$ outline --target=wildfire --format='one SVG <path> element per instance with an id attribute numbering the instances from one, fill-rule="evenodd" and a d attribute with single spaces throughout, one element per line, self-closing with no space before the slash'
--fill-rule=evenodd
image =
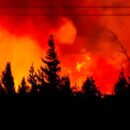
<path id="1" fill-rule="evenodd" d="M 82 68 L 85 64 L 86 63 L 80 63 L 78 62 L 76 66 L 77 71 L 79 71 L 80 72 Z"/>
<path id="2" fill-rule="evenodd" d="M 77 31 L 72 21 L 68 19 L 64 18 L 62 18 L 61 21 L 62 24 L 61 25 L 59 28 L 56 33 L 56 37 L 59 42 L 59 43 L 66 44 L 73 44 L 77 34 Z"/>
<path id="3" fill-rule="evenodd" d="M 24 16 L 20 15 L 12 16 L 5 15 L 0 17 L 1 18 L 0 23 L 0 71 L 2 71 L 6 63 L 10 60 L 15 80 L 15 86 L 17 87 L 21 80 L 23 76 L 27 77 L 30 66 L 33 62 L 36 70 L 37 70 L 41 64 L 41 57 L 44 57 L 47 49 L 47 43 L 49 35 L 53 32 L 55 39 L 56 47 L 59 58 L 61 62 L 61 66 L 62 70 L 61 75 L 69 75 L 71 80 L 72 86 L 81 86 L 84 81 L 88 75 L 92 75 L 96 81 L 97 85 L 103 93 L 112 93 L 114 84 L 117 80 L 120 70 L 122 64 L 126 64 L 125 65 L 127 69 L 127 61 L 124 59 L 126 58 L 122 53 L 119 46 L 118 47 L 117 41 L 113 40 L 113 36 L 109 30 L 112 30 L 129 53 L 130 49 L 130 41 L 129 37 L 130 31 L 130 18 L 128 17 L 108 16 L 110 17 L 100 16 L 75 16 L 67 16 L 61 15 L 64 14 L 96 14 L 109 14 L 107 13 L 116 14 L 119 12 L 119 9 L 105 8 L 103 9 L 91 8 L 79 9 L 81 8 L 72 9 L 64 8 L 68 5 L 82 6 L 85 5 L 89 6 L 104 5 L 122 5 L 125 1 L 121 0 L 116 2 L 112 0 L 108 1 L 95 1 L 91 0 L 85 1 L 81 1 L 77 0 L 73 1 L 59 0 L 58 3 L 61 8 L 59 9 L 44 9 L 30 8 L 33 6 L 50 5 L 50 1 L 39 2 L 27 1 L 27 7 L 25 9 L 13 8 L 1 8 L 1 12 L 7 13 L 22 13 L 29 14 L 38 13 L 41 15 L 30 15 Z M 60 12 L 61 16 L 45 16 L 40 14 L 56 14 Z M 1 3 L 5 5 L 9 3 L 13 4 L 11 0 L 5 0 Z M 128 10 L 122 9 L 123 13 L 128 13 Z M 51 2 L 52 6 L 57 3 Z M 21 3 L 22 0 L 20 0 L 17 4 Z M 130 2 L 127 2 L 127 5 L 130 5 Z M 26 4 L 23 0 L 23 4 Z"/>
<path id="4" fill-rule="evenodd" d="M 16 90 L 20 83 L 23 76 L 27 77 L 26 76 L 28 75 L 29 69 L 32 63 L 34 62 L 36 68 L 40 68 L 39 67 L 41 63 L 40 58 L 42 54 L 42 51 L 36 42 L 32 39 L 26 36 L 22 37 L 18 37 L 10 33 L 6 30 L 2 28 L 0 28 L 0 62 L 0 71 L 1 69 L 1 72 L 5 65 L 7 61 L 11 62 L 11 63 L 13 74 L 15 78 L 15 82 Z"/>

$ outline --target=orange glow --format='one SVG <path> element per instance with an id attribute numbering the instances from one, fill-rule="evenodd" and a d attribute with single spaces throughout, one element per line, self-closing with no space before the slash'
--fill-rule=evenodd
<path id="1" fill-rule="evenodd" d="M 80 72 L 82 67 L 84 66 L 84 63 L 77 63 L 77 67 L 76 65 L 77 71 L 79 71 Z"/>
<path id="2" fill-rule="evenodd" d="M 16 37 L 16 36 L 11 34 L 6 30 L 2 28 L 0 28 L 0 55 L 1 53 L 0 62 L 0 70 L 2 71 L 6 63 L 6 62 L 10 61 L 11 63 L 13 74 L 15 78 L 15 83 L 16 89 L 17 91 L 17 87 L 21 81 L 22 77 L 28 75 L 29 69 L 31 65 L 34 61 L 38 61 L 34 63 L 35 67 L 38 69 L 40 65 L 41 61 L 40 60 L 41 55 L 43 52 L 37 44 L 37 42 L 28 37 L 24 36 L 25 37 Z"/>
<path id="3" fill-rule="evenodd" d="M 53 14 L 59 13 L 60 15 L 56 16 L 28 15 L 20 15 L 12 16 L 6 15 L 0 16 L 0 71 L 2 71 L 7 61 L 10 61 L 12 65 L 13 74 L 15 78 L 15 83 L 16 89 L 21 80 L 23 76 L 28 76 L 29 68 L 33 61 L 36 71 L 41 64 L 41 57 L 44 57 L 47 49 L 47 43 L 49 35 L 53 32 L 55 39 L 56 47 L 61 64 L 62 70 L 61 75 L 66 74 L 70 76 L 72 86 L 77 85 L 78 90 L 80 90 L 81 86 L 88 75 L 93 76 L 100 90 L 104 93 L 109 94 L 113 92 L 113 87 L 117 80 L 122 66 L 123 64 L 128 72 L 128 62 L 116 40 L 112 38 L 114 37 L 111 31 L 115 34 L 126 49 L 130 56 L 130 40 L 129 36 L 130 32 L 130 17 L 124 16 L 125 17 L 117 16 L 75 16 L 71 15 L 66 16 L 62 14 L 102 14 L 107 14 L 130 13 L 130 9 L 120 9 L 104 8 L 100 9 L 94 8 L 87 8 L 69 9 L 64 7 L 68 5 L 83 6 L 93 6 L 102 5 L 100 6 L 110 5 L 114 6 L 121 5 L 130 5 L 129 1 L 124 2 L 124 0 L 111 0 L 107 1 L 103 0 L 76 0 L 72 1 L 68 0 L 57 0 L 57 2 L 41 1 L 34 1 L 26 0 L 26 2 L 23 0 L 19 0 L 18 4 L 25 3 L 26 7 L 24 9 L 18 8 L 8 8 L 0 9 L 0 12 L 9 13 L 30 13 Z M 45 9 L 43 8 L 39 9 L 28 7 L 30 6 L 49 5 L 53 6 L 58 4 L 62 9 L 53 9 L 49 8 Z M 5 4 L 9 3 L 13 4 L 11 0 L 0 0 L 0 4 Z"/>
<path id="4" fill-rule="evenodd" d="M 63 44 L 73 44 L 77 34 L 77 31 L 75 27 L 71 21 L 67 19 L 63 18 L 62 20 L 62 24 L 56 33 L 56 37 L 59 42 Z"/>

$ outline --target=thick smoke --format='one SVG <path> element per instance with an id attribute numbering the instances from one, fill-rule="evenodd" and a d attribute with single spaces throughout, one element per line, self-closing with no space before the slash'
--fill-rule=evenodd
<path id="1" fill-rule="evenodd" d="M 116 82 L 122 64 L 126 65 L 127 60 L 125 56 L 122 54 L 121 49 L 116 40 L 113 40 L 113 35 L 111 31 L 115 34 L 123 45 L 127 49 L 128 53 L 130 49 L 130 40 L 128 34 L 130 33 L 129 26 L 130 28 L 129 17 L 109 16 L 85 16 L 85 14 L 92 14 L 96 15 L 101 14 L 112 14 L 129 13 L 130 11 L 129 9 L 107 8 L 77 8 L 80 6 L 115 6 L 130 5 L 130 2 L 121 0 L 81 0 L 36 0 L 0 0 L 0 53 L 1 55 L 0 60 L 1 64 L 5 64 L 9 59 L 12 63 L 13 71 L 17 84 L 22 76 L 26 76 L 30 65 L 33 61 L 35 66 L 40 66 L 40 57 L 44 56 L 45 51 L 47 47 L 47 39 L 51 32 L 55 37 L 57 45 L 57 50 L 59 53 L 59 57 L 61 60 L 63 71 L 63 75 L 68 73 L 71 77 L 73 85 L 77 83 L 80 85 L 82 81 L 86 78 L 87 74 L 90 74 L 95 76 L 97 83 L 101 88 L 102 92 L 108 93 L 112 92 L 112 85 Z M 72 6 L 76 8 L 67 8 L 68 6 Z M 112 78 L 111 73 L 114 73 Z M 102 78 L 105 78 L 103 83 Z M 0 65 L 2 70 L 3 66 Z"/>

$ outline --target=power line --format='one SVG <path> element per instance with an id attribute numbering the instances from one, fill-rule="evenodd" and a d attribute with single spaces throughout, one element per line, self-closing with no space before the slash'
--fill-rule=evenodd
<path id="1" fill-rule="evenodd" d="M 0 13 L 0 16 L 79 16 L 83 17 L 88 16 L 130 16 L 130 14 L 59 14 L 57 13 L 53 14 L 49 13 L 51 14 L 39 13 Z"/>
<path id="2" fill-rule="evenodd" d="M 0 5 L 0 8 L 60 8 L 58 9 L 63 8 L 71 8 L 69 9 L 74 8 L 76 9 L 77 7 L 78 9 L 81 8 L 85 8 L 83 9 L 87 8 L 85 9 L 94 8 L 100 8 L 98 9 L 103 8 L 120 8 L 118 9 L 123 8 L 129 8 L 130 10 L 130 5 L 123 5 L 125 6 L 121 5 L 122 6 L 117 5 L 115 6 L 111 5 L 107 5 L 103 6 L 104 5 L 92 6 L 82 5 L 78 6 L 80 5 L 74 5 L 76 6 L 72 5 L 74 6 L 68 5 L 70 6 L 65 5 L 67 6 L 56 5 L 52 6 L 44 5 L 40 5 L 36 6 L 32 5 Z"/>
<path id="3" fill-rule="evenodd" d="M 0 5 L 0 9 L 6 8 L 4 9 L 14 8 L 18 8 L 22 9 L 26 8 L 43 9 L 130 9 L 130 6 L 128 5 L 121 6 L 117 5 L 118 6 L 109 5 L 101 6 L 103 5 L 93 6 L 89 6 L 85 5 L 75 6 L 74 5 L 72 6 L 68 5 L 70 6 L 58 6 L 60 5 L 50 6 L 44 5 L 36 6 L 32 5 L 34 6 L 28 5 L 30 6 L 24 5 Z M 110 14 L 106 14 L 104 13 L 98 14 L 82 13 L 84 12 L 80 13 L 65 13 L 67 14 L 63 13 L 41 13 L 43 12 L 39 13 L 27 13 L 29 12 L 25 13 L 7 13 L 9 12 L 5 13 L 4 12 L 0 13 L 1 16 L 83 16 L 81 17 L 90 16 L 130 16 L 130 13 L 122 13 L 112 14 L 114 13 Z"/>

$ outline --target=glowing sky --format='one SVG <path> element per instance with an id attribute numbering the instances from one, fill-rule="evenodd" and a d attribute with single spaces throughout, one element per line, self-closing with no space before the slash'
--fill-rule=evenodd
<path id="1" fill-rule="evenodd" d="M 130 32 L 130 16 L 84 16 L 87 14 L 91 14 L 96 15 L 103 14 L 107 15 L 112 14 L 130 14 L 130 8 L 80 8 L 87 6 L 130 6 L 130 2 L 122 0 L 81 0 L 36 0 L 0 0 L 0 70 L 2 70 L 8 60 L 12 62 L 12 68 L 15 79 L 16 86 L 18 85 L 22 77 L 27 75 L 30 66 L 33 61 L 34 64 L 37 70 L 41 63 L 41 57 L 44 57 L 47 47 L 47 43 L 49 35 L 53 33 L 55 38 L 58 55 L 61 61 L 62 70 L 62 74 L 69 74 L 73 85 L 77 84 L 80 86 L 84 80 L 88 75 L 93 75 L 96 80 L 96 82 L 100 89 L 104 93 L 112 93 L 114 84 L 116 82 L 122 65 L 127 66 L 127 60 L 125 56 L 121 53 L 121 49 L 119 45 L 118 46 L 118 41 L 113 38 L 115 34 L 129 53 L 130 49 L 130 40 L 129 36 Z M 73 6 L 73 8 L 66 8 L 69 6 Z"/>

